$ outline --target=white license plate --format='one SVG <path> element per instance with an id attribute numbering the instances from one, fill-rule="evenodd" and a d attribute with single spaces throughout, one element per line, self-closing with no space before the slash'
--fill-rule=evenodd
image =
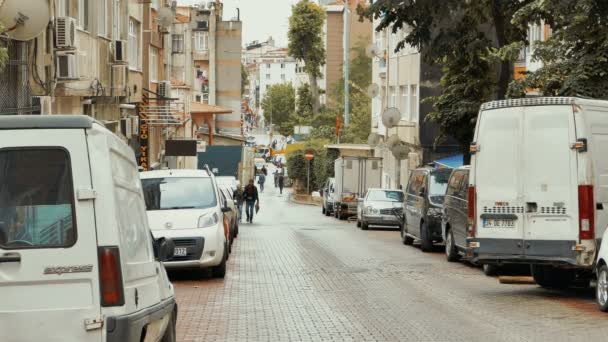
<path id="1" fill-rule="evenodd" d="M 187 248 L 183 247 L 176 247 L 174 250 L 174 256 L 187 256 Z"/>
<path id="2" fill-rule="evenodd" d="M 486 228 L 514 228 L 515 226 L 515 220 L 507 219 L 483 219 L 483 227 Z"/>

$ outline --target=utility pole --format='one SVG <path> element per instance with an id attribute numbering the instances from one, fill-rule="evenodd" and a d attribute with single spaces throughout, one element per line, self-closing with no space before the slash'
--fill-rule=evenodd
<path id="1" fill-rule="evenodd" d="M 344 85 L 344 125 L 346 128 L 349 124 L 350 118 L 350 103 L 349 99 L 350 95 L 350 79 L 349 75 L 350 71 L 350 17 L 349 0 L 345 0 L 344 21 Z"/>

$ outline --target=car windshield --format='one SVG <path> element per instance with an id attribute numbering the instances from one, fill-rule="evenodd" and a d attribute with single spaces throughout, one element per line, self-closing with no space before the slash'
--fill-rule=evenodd
<path id="1" fill-rule="evenodd" d="M 192 178 L 170 177 L 168 178 L 154 178 L 142 180 L 143 189 L 147 210 L 163 210 L 186 209 L 201 209 L 213 207 L 217 204 L 216 196 L 211 178 Z"/>
<path id="2" fill-rule="evenodd" d="M 433 202 L 442 202 L 442 199 L 445 195 L 448 184 L 448 181 L 452 171 L 452 169 L 446 168 L 441 169 L 436 169 L 430 173 L 430 188 L 429 195 Z"/>
<path id="3" fill-rule="evenodd" d="M 404 194 L 400 191 L 370 191 L 369 195 L 368 195 L 367 199 L 371 201 L 384 201 L 403 202 L 404 198 Z"/>

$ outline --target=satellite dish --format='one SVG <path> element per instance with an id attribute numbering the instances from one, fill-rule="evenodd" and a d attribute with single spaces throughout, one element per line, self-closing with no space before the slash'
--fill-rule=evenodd
<path id="1" fill-rule="evenodd" d="M 366 55 L 371 58 L 378 57 L 380 56 L 380 50 L 376 44 L 370 44 L 366 49 Z"/>
<path id="2" fill-rule="evenodd" d="M 160 10 L 158 16 L 158 24 L 163 28 L 168 28 L 173 24 L 175 17 L 174 13 L 173 12 L 170 8 L 165 7 L 161 9 Z"/>
<path id="3" fill-rule="evenodd" d="M 370 134 L 368 137 L 368 145 L 372 147 L 376 147 L 379 143 L 380 139 L 380 137 L 378 134 L 374 133 L 370 133 Z"/>
<path id="4" fill-rule="evenodd" d="M 391 148 L 391 152 L 395 158 L 395 159 L 400 160 L 408 159 L 407 158 L 410 152 L 410 148 L 408 146 L 401 144 L 399 144 Z"/>
<path id="5" fill-rule="evenodd" d="M 368 94 L 371 98 L 374 98 L 378 96 L 380 91 L 380 87 L 375 83 L 374 83 L 370 85 L 367 90 Z"/>
<path id="6" fill-rule="evenodd" d="M 386 144 L 389 149 L 391 149 L 396 146 L 400 144 L 402 142 L 399 136 L 395 134 L 394 134 L 390 136 Z"/>
<path id="7" fill-rule="evenodd" d="M 0 2 L 0 21 L 4 27 L 5 32 L 0 32 L 6 34 L 9 38 L 21 41 L 27 41 L 36 37 L 47 28 L 50 18 L 50 9 L 48 0 L 30 0 L 26 1 L 20 0 L 5 0 Z"/>
<path id="8" fill-rule="evenodd" d="M 390 129 L 398 125 L 401 118 L 401 114 L 399 110 L 397 108 L 391 107 L 392 108 L 387 108 L 382 115 L 382 122 L 384 126 Z"/>

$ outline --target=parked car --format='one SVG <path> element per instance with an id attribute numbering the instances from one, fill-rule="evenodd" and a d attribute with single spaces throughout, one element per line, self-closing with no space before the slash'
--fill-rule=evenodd
<path id="1" fill-rule="evenodd" d="M 0 213 L 0 287 L 3 292 L 0 316 L 0 326 L 5 340 L 16 341 L 128 341 L 152 340 L 175 341 L 175 325 L 178 313 L 173 289 L 161 262 L 173 254 L 172 242 L 168 240 L 154 241 L 150 233 L 134 154 L 132 150 L 116 136 L 90 117 L 70 115 L 46 116 L 0 116 L 0 199 L 2 206 Z"/>
<path id="2" fill-rule="evenodd" d="M 466 243 L 467 233 L 468 209 L 468 180 L 470 168 L 469 166 L 454 169 L 449 179 L 443 205 L 442 226 L 442 236 L 446 246 L 445 252 L 448 261 L 450 262 L 459 260 L 461 256 L 465 254 L 467 247 Z"/>
<path id="3" fill-rule="evenodd" d="M 335 193 L 335 178 L 331 177 L 327 179 L 321 191 L 322 201 L 322 212 L 325 216 L 329 216 L 334 213 Z"/>
<path id="4" fill-rule="evenodd" d="M 216 179 L 216 183 L 222 188 L 229 190 L 231 194 L 235 191 L 238 185 L 238 180 L 233 176 L 216 176 L 215 179 Z"/>
<path id="5" fill-rule="evenodd" d="M 530 265 L 534 279 L 541 287 L 567 287 L 574 280 L 592 276 L 602 234 L 608 224 L 608 169 L 607 165 L 608 146 L 606 138 L 608 134 L 608 101 L 561 97 L 546 98 L 542 97 L 490 102 L 482 105 L 475 130 L 474 141 L 471 146 L 472 158 L 469 194 L 469 219 L 473 236 L 467 241 L 473 252 L 473 260 L 480 263 L 497 264 L 517 263 Z"/>
<path id="6" fill-rule="evenodd" d="M 403 210 L 404 196 L 404 192 L 400 190 L 396 190 L 374 188 L 369 189 L 365 197 L 360 199 L 357 212 L 357 226 L 364 230 L 368 229 L 370 225 L 381 226 L 395 226 L 401 228 L 402 223 L 401 214 Z"/>
<path id="7" fill-rule="evenodd" d="M 232 245 L 234 239 L 237 237 L 239 228 L 239 212 L 236 204 L 233 197 L 233 190 L 231 188 L 217 184 L 220 189 L 223 203 L 231 209 L 224 214 L 227 218 L 230 229 L 230 245 Z"/>
<path id="8" fill-rule="evenodd" d="M 404 222 L 401 231 L 402 242 L 407 245 L 412 245 L 415 239 L 420 239 L 421 249 L 426 252 L 430 251 L 435 243 L 443 242 L 441 226 L 441 220 L 442 208 L 448 181 L 452 169 L 446 168 L 439 169 L 423 168 L 419 168 L 412 171 L 407 188 L 406 199 L 404 203 Z"/>
<path id="9" fill-rule="evenodd" d="M 142 181 L 148 216 L 153 233 L 156 238 L 172 238 L 175 243 L 175 255 L 164 264 L 169 269 L 192 269 L 197 270 L 211 267 L 214 277 L 224 278 L 226 271 L 226 262 L 228 258 L 230 235 L 229 226 L 224 223 L 224 213 L 232 211 L 222 199 L 220 191 L 216 185 L 213 174 L 208 170 L 160 170 L 144 172 L 140 174 Z"/>

